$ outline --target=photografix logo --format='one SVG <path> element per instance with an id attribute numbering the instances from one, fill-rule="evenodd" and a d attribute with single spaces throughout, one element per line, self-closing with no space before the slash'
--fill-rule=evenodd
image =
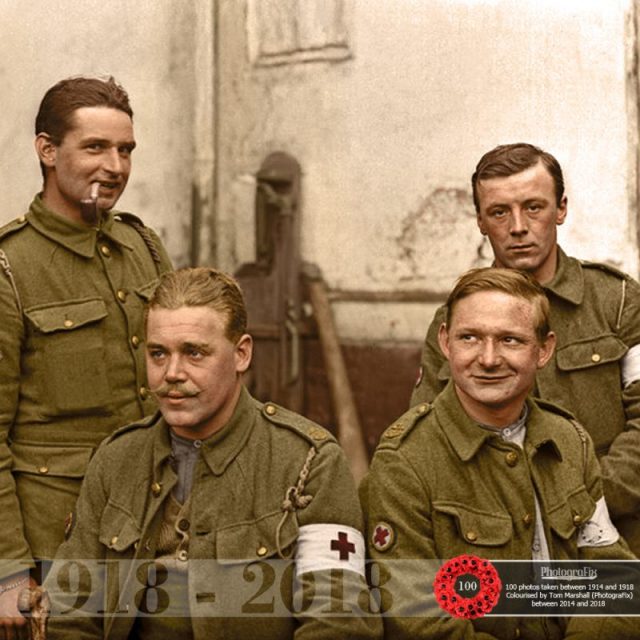
<path id="1" fill-rule="evenodd" d="M 595 580 L 598 576 L 598 571 L 592 567 L 572 568 L 557 568 L 546 566 L 542 566 L 540 575 L 542 580 Z"/>

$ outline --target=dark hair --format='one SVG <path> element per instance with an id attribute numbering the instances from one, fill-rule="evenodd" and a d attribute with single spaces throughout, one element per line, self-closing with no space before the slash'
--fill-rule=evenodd
<path id="1" fill-rule="evenodd" d="M 534 166 L 539 162 L 543 164 L 553 179 L 555 187 L 556 204 L 560 206 L 564 193 L 564 181 L 561 166 L 554 156 L 531 144 L 525 143 L 516 143 L 497 146 L 482 156 L 471 179 L 474 205 L 477 213 L 480 209 L 477 187 L 479 181 L 499 177 L 507 177 L 521 172 Z"/>
<path id="2" fill-rule="evenodd" d="M 60 145 L 66 133 L 73 127 L 72 119 L 73 113 L 78 109 L 84 107 L 110 107 L 124 112 L 132 118 L 133 114 L 127 92 L 110 76 L 106 80 L 90 77 L 77 76 L 61 80 L 47 91 L 42 99 L 35 122 L 35 134 L 45 133 L 49 135 L 53 144 Z"/>
<path id="3" fill-rule="evenodd" d="M 539 342 L 544 343 L 550 331 L 549 318 L 549 301 L 542 286 L 529 274 L 520 270 L 490 267 L 485 267 L 471 270 L 462 275 L 457 281 L 446 302 L 447 316 L 446 325 L 449 329 L 456 304 L 461 300 L 475 293 L 485 291 L 499 291 L 515 297 L 529 301 L 535 309 L 534 326 L 535 332 Z"/>
<path id="4" fill-rule="evenodd" d="M 234 345 L 247 330 L 247 312 L 242 292 L 236 280 L 227 274 L 216 269 L 207 267 L 191 267 L 165 273 L 161 276 L 160 283 L 151 297 L 145 315 L 145 327 L 149 309 L 157 308 L 174 310 L 183 307 L 208 307 L 226 315 L 226 336 Z"/>

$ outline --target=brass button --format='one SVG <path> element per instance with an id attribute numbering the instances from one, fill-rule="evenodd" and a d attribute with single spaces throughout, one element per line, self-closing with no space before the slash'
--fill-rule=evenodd
<path id="1" fill-rule="evenodd" d="M 180 561 L 184 561 L 183 562 L 188 560 L 188 553 L 187 551 L 183 549 L 184 550 L 179 551 L 177 555 L 177 557 Z"/>
<path id="2" fill-rule="evenodd" d="M 183 532 L 188 530 L 190 525 L 189 521 L 188 520 L 183 518 L 178 521 L 177 525 L 179 530 L 183 531 Z"/>
<path id="3" fill-rule="evenodd" d="M 518 455 L 515 451 L 511 451 L 506 454 L 505 459 L 508 465 L 512 467 L 513 467 L 517 464 L 518 460 Z"/>
<path id="4" fill-rule="evenodd" d="M 266 547 L 262 546 L 258 548 L 256 553 L 257 553 L 258 556 L 262 557 L 266 555 L 268 551 Z"/>
<path id="5" fill-rule="evenodd" d="M 157 482 L 153 482 L 151 486 L 151 490 L 153 495 L 157 497 L 158 496 L 160 495 L 162 488 L 161 484 Z"/>
<path id="6" fill-rule="evenodd" d="M 271 404 L 267 404 L 265 408 L 265 413 L 266 411 L 267 415 L 272 416 L 276 414 L 277 410 L 275 406 Z"/>
<path id="7" fill-rule="evenodd" d="M 142 386 L 141 388 L 140 386 L 139 393 L 140 397 L 144 400 L 148 398 L 149 394 L 149 393 L 148 389 L 144 386 Z"/>
<path id="8" fill-rule="evenodd" d="M 104 255 L 102 256 L 109 257 L 111 254 L 111 252 L 108 246 L 106 245 L 101 245 L 100 248 L 100 252 Z"/>
<path id="9" fill-rule="evenodd" d="M 115 546 L 117 544 L 118 540 L 118 536 L 116 535 L 117 536 L 113 536 L 110 542 L 111 546 Z"/>
<path id="10" fill-rule="evenodd" d="M 523 516 L 522 520 L 525 526 L 528 527 L 532 524 L 533 520 L 533 516 L 529 513 L 527 513 Z"/>
<path id="11" fill-rule="evenodd" d="M 477 539 L 477 533 L 473 531 L 470 531 L 465 534 L 466 539 L 471 542 L 475 542 Z"/>
<path id="12" fill-rule="evenodd" d="M 520 638 L 521 634 L 520 629 L 518 628 L 516 628 L 514 637 L 515 639 L 516 640 Z"/>
<path id="13" fill-rule="evenodd" d="M 421 415 L 423 415 L 428 409 L 429 405 L 424 403 L 419 405 L 416 409 L 416 414 Z"/>
<path id="14" fill-rule="evenodd" d="M 138 347 L 140 343 L 140 339 L 137 335 L 133 335 L 131 338 L 131 342 L 135 349 L 136 348 Z"/>
<path id="15" fill-rule="evenodd" d="M 73 320 L 67 319 L 63 323 L 65 327 L 68 328 L 72 327 L 74 324 Z"/>
<path id="16" fill-rule="evenodd" d="M 122 302 L 126 301 L 127 297 L 127 293 L 123 290 L 118 290 L 116 296 L 117 294 L 117 298 Z"/>
<path id="17" fill-rule="evenodd" d="M 582 524 L 583 518 L 578 514 L 574 514 L 573 519 L 573 521 L 574 525 L 578 526 L 578 525 Z"/>
<path id="18" fill-rule="evenodd" d="M 597 363 L 601 361 L 601 357 L 600 354 L 596 353 L 593 353 L 591 357 L 592 362 Z"/>
<path id="19" fill-rule="evenodd" d="M 139 547 L 139 543 L 137 540 L 135 543 L 134 541 L 133 549 L 137 551 Z"/>
<path id="20" fill-rule="evenodd" d="M 23 215 L 24 216 L 20 216 L 17 220 L 17 222 L 22 224 L 23 223 L 26 221 L 26 217 Z"/>
<path id="21" fill-rule="evenodd" d="M 309 432 L 310 437 L 315 440 L 317 441 L 321 441 L 326 439 L 327 437 L 327 433 L 322 429 L 318 427 L 313 427 Z"/>
<path id="22" fill-rule="evenodd" d="M 46 474 L 49 472 L 49 468 L 48 467 L 43 465 L 44 466 L 42 466 L 38 468 L 38 472 L 41 474 Z"/>

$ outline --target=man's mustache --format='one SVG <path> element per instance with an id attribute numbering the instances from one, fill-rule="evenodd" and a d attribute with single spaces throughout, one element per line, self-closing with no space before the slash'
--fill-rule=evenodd
<path id="1" fill-rule="evenodd" d="M 167 383 L 165 382 L 158 387 L 150 390 L 154 395 L 161 397 L 167 397 L 171 393 L 177 393 L 185 397 L 193 397 L 199 394 L 202 391 L 197 387 L 189 383 Z"/>

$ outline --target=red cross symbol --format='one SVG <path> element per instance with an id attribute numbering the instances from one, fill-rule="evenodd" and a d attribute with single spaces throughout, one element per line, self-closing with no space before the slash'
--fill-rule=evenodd
<path id="1" fill-rule="evenodd" d="M 355 553 L 356 549 L 353 543 L 349 542 L 347 533 L 339 532 L 338 535 L 338 539 L 332 540 L 331 543 L 331 550 L 339 551 L 340 556 L 340 560 L 349 560 L 349 553 Z"/>
<path id="2" fill-rule="evenodd" d="M 389 529 L 380 525 L 378 525 L 375 530 L 374 536 L 373 540 L 375 545 L 379 547 L 384 547 L 390 535 Z"/>

